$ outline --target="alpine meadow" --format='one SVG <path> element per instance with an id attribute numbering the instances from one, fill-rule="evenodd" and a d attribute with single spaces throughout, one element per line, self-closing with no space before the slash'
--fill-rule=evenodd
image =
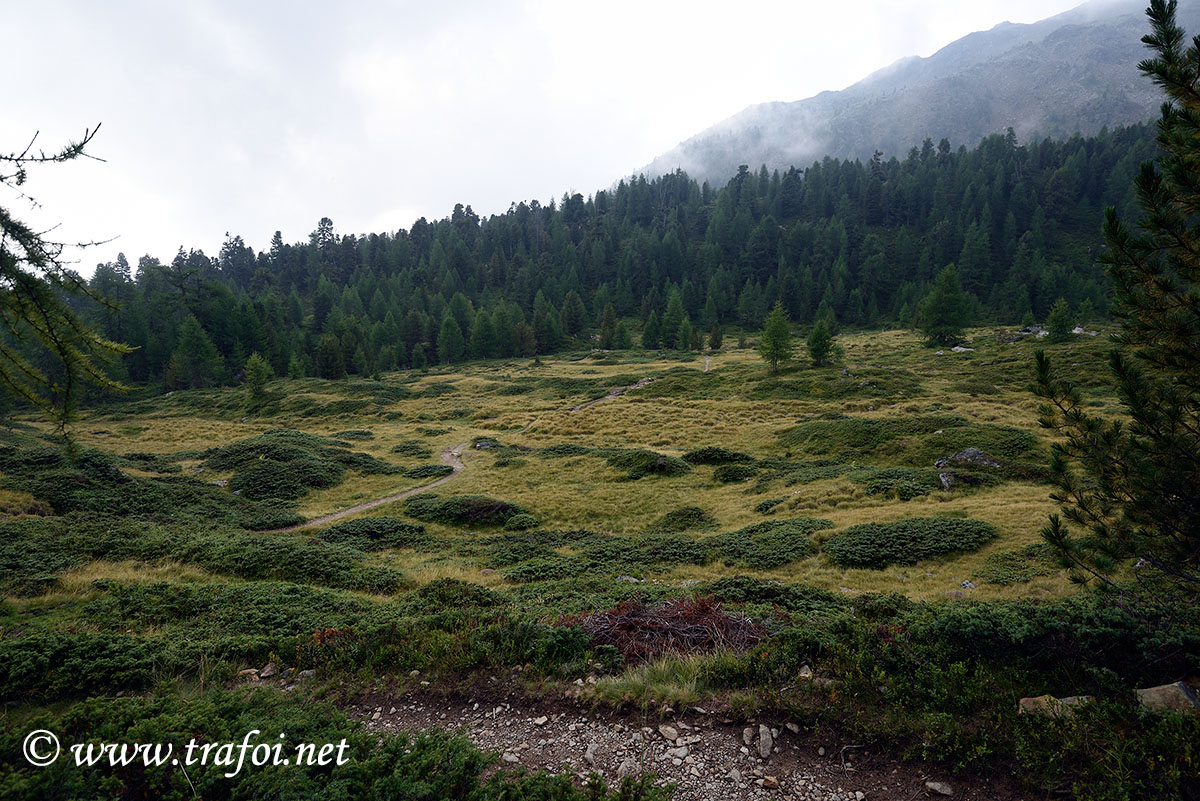
<path id="1" fill-rule="evenodd" d="M 170 261 L 121 255 L 83 275 L 71 260 L 79 250 L 26 217 L 48 175 L 67 177 L 103 152 L 109 124 L 75 141 L 0 152 L 0 385 L 0 753 L 0 799 L 368 799 L 532 801 L 1039 799 L 1200 801 L 1200 42 L 1182 29 L 1176 0 L 1153 0 L 1140 19 L 1142 81 L 1162 105 L 1158 120 L 1119 117 L 1131 104 L 1103 91 L 1076 119 L 1056 88 L 1057 122 L 1081 133 L 1025 137 L 1016 121 L 965 145 L 932 131 L 902 152 L 776 168 L 744 164 L 717 182 L 676 168 L 483 216 L 461 203 L 445 217 L 366 236 L 343 233 L 325 216 L 305 241 L 288 243 L 279 230 L 261 253 L 229 233 L 216 256 L 181 247 Z M 741 137 L 711 135 L 709 165 L 739 160 Z M 761 128 L 746 152 L 789 152 Z M 904 135 L 885 118 L 879 135 Z"/>

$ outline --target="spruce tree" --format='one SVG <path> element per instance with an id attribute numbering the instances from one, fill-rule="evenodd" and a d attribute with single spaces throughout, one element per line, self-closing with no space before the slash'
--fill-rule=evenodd
<path id="1" fill-rule="evenodd" d="M 1069 306 L 1066 300 L 1060 297 L 1052 307 L 1047 318 L 1046 326 L 1048 333 L 1048 341 L 1054 343 L 1061 343 L 1069 340 L 1074 326 Z"/>
<path id="2" fill-rule="evenodd" d="M 271 366 L 258 352 L 253 352 L 247 360 L 244 369 L 245 381 L 251 392 L 252 396 L 259 397 L 263 395 L 266 385 L 274 376 L 274 372 Z"/>
<path id="3" fill-rule="evenodd" d="M 462 361 L 466 353 L 466 344 L 460 327 L 453 314 L 446 314 L 443 319 L 437 343 L 439 363 L 446 364 Z"/>
<path id="4" fill-rule="evenodd" d="M 819 320 L 814 326 L 806 342 L 808 352 L 812 360 L 814 366 L 820 367 L 827 363 L 833 347 L 833 341 L 824 322 Z"/>
<path id="5" fill-rule="evenodd" d="M 642 340 L 642 347 L 647 350 L 655 350 L 660 346 L 661 338 L 661 330 L 656 312 L 651 311 L 643 329 Z"/>
<path id="6" fill-rule="evenodd" d="M 612 304 L 606 304 L 603 310 L 600 327 L 600 337 L 599 346 L 601 349 L 608 350 L 616 347 L 616 315 L 615 310 Z"/>
<path id="7" fill-rule="evenodd" d="M 723 340 L 723 334 L 721 328 L 718 323 L 713 323 L 712 327 L 709 334 L 709 347 L 713 352 L 720 350 Z"/>
<path id="8" fill-rule="evenodd" d="M 778 373 L 779 363 L 790 359 L 793 354 L 793 344 L 787 315 L 781 302 L 777 302 L 766 318 L 758 349 L 761 356 L 768 364 L 771 373 Z"/>
<path id="9" fill-rule="evenodd" d="M 934 287 L 922 302 L 918 313 L 921 329 L 926 335 L 931 346 L 951 346 L 961 342 L 968 319 L 969 308 L 967 298 L 960 284 L 956 267 L 952 263 L 941 270 L 935 280 Z"/>
<path id="10" fill-rule="evenodd" d="M 190 314 L 185 320 L 179 331 L 178 343 L 171 357 L 168 370 L 168 381 L 173 386 L 183 388 L 195 388 L 208 386 L 219 381 L 223 366 L 221 356 L 195 316 Z"/>
<path id="11" fill-rule="evenodd" d="M 344 378 L 346 374 L 345 362 L 341 345 L 337 338 L 331 334 L 327 334 L 322 339 L 317 352 L 316 367 L 317 375 L 322 378 L 333 380 Z"/>
<path id="12" fill-rule="evenodd" d="M 1200 50 L 1194 40 L 1189 44 L 1175 20 L 1176 3 L 1152 0 L 1148 12 L 1153 32 L 1142 40 L 1157 53 L 1139 66 L 1169 96 L 1159 122 L 1157 163 L 1145 163 L 1135 181 L 1136 193 L 1145 213 L 1138 231 L 1130 230 L 1109 207 L 1103 228 L 1109 248 L 1102 258 L 1114 283 L 1113 316 L 1121 323 L 1109 361 L 1127 421 L 1091 415 L 1078 388 L 1056 375 L 1046 354 L 1038 352 L 1036 394 L 1044 400 L 1041 423 L 1064 438 L 1052 446 L 1052 473 L 1063 518 L 1053 514 L 1042 535 L 1074 566 L 1081 581 L 1092 576 L 1114 586 L 1113 572 L 1133 564 L 1145 600 L 1149 589 L 1192 607 L 1200 597 L 1200 389 L 1200 235 L 1194 223 L 1200 216 L 1200 142 L 1194 134 L 1200 127 Z"/>

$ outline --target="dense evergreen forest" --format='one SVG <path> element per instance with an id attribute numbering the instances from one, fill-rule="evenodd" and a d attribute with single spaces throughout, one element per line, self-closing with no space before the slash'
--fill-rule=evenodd
<path id="1" fill-rule="evenodd" d="M 979 320 L 1012 323 L 1043 318 L 1060 297 L 1085 317 L 1105 314 L 1109 286 L 1095 258 L 1104 244 L 1098 225 L 1104 207 L 1114 205 L 1126 220 L 1138 217 L 1130 186 L 1140 164 L 1156 156 L 1153 126 L 1139 125 L 1084 137 L 1022 145 L 1013 134 L 989 136 L 973 149 L 927 140 L 901 160 L 825 161 L 781 174 L 742 167 L 724 188 L 699 185 L 681 171 L 650 180 L 639 177 L 587 198 L 575 193 L 549 205 L 516 203 L 505 213 L 483 219 L 461 204 L 440 221 L 419 220 L 408 230 L 364 236 L 337 235 L 332 221 L 322 218 L 306 243 L 286 244 L 277 231 L 267 252 L 256 253 L 238 236 L 229 237 L 216 257 L 182 249 L 168 265 L 144 255 L 134 270 L 124 256 L 97 267 L 89 286 L 113 305 L 78 301 L 105 336 L 136 347 L 116 369 L 119 380 L 164 381 L 177 387 L 213 385 L 239 377 L 249 356 L 257 351 L 278 374 L 341 377 L 481 357 L 528 355 L 584 346 L 697 348 L 714 325 L 757 329 L 777 300 L 796 323 L 827 317 L 845 326 L 910 325 L 938 270 L 954 262 Z"/>

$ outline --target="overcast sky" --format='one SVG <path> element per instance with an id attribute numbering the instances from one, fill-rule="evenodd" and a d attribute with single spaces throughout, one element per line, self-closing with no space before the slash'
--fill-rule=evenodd
<path id="1" fill-rule="evenodd" d="M 228 231 L 261 250 L 277 229 L 288 242 L 304 240 L 322 215 L 332 218 L 339 233 L 395 231 L 419 218 L 445 218 L 459 201 L 483 215 L 507 211 L 511 202 L 602 190 L 688 137 L 756 102 L 804 99 L 824 90 L 843 88 L 906 55 L 926 56 L 965 34 L 1004 22 L 1031 22 L 1077 6 L 1078 0 L 867 0 L 855 3 L 614 0 L 591 4 L 545 0 L 440 3 L 375 0 L 346 3 L 128 0 L 13 2 L 5 13 L 0 69 L 7 78 L 0 122 L 0 152 L 20 150 L 35 131 L 48 151 L 102 122 L 90 152 L 105 162 L 77 162 L 34 170 L 25 189 L 43 204 L 36 213 L 11 195 L 0 196 L 0 204 L 45 224 L 62 223 L 55 235 L 73 240 L 118 239 L 76 256 L 83 272 L 123 251 L 133 263 L 146 252 L 168 262 L 181 245 L 216 255 Z"/>

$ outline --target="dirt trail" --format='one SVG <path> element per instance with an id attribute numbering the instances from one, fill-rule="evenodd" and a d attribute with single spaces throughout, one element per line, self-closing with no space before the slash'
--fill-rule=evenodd
<path id="1" fill-rule="evenodd" d="M 460 457 L 469 443 L 463 443 L 450 448 L 444 448 L 441 454 L 441 462 L 452 466 L 452 473 L 428 483 L 394 494 L 366 502 L 289 527 L 272 531 L 266 533 L 288 533 L 331 523 L 345 517 L 405 498 L 433 488 L 449 481 L 456 477 L 465 467 Z"/>
<path id="2" fill-rule="evenodd" d="M 807 733 L 788 721 L 772 717 L 736 722 L 722 714 L 694 707 L 678 711 L 663 708 L 664 715 L 615 712 L 567 697 L 532 698 L 519 691 L 504 692 L 501 678 L 492 677 L 488 686 L 444 696 L 416 686 L 406 691 L 369 693 L 348 707 L 347 712 L 380 733 L 437 728 L 463 733 L 482 750 L 501 753 L 500 768 L 569 772 L 581 780 L 594 771 L 614 783 L 620 776 L 653 773 L 660 780 L 677 782 L 676 801 L 744 801 L 766 799 L 785 801 L 907 801 L 930 797 L 925 781 L 945 782 L 959 801 L 1010 801 L 1026 797 L 1005 777 L 951 777 L 931 767 L 927 774 L 919 764 L 903 763 L 883 750 L 842 742 L 832 733 Z"/>
<path id="3" fill-rule="evenodd" d="M 625 394 L 630 391 L 643 388 L 653 382 L 655 378 L 645 377 L 634 384 L 626 386 L 615 386 L 609 389 L 607 394 L 603 397 L 571 407 L 570 411 L 574 413 L 606 401 L 612 400 Z"/>

